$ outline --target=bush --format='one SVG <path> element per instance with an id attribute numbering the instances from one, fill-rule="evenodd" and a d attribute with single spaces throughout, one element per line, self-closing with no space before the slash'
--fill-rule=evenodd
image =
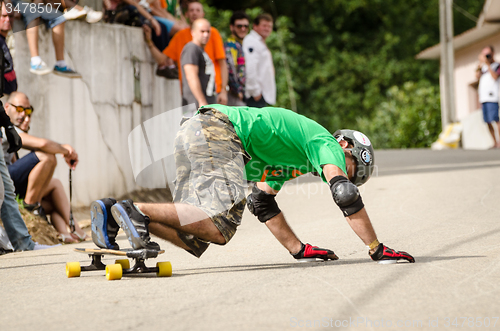
<path id="1" fill-rule="evenodd" d="M 394 86 L 389 89 L 387 93 L 387 100 L 378 105 L 375 109 L 373 116 L 369 119 L 363 118 L 357 121 L 359 124 L 358 129 L 369 136 L 375 148 L 379 149 L 386 148 L 417 148 L 430 147 L 431 143 L 436 140 L 441 130 L 441 121 L 439 88 L 427 82 L 422 82 L 417 84 L 413 82 L 407 82 L 402 87 Z"/>

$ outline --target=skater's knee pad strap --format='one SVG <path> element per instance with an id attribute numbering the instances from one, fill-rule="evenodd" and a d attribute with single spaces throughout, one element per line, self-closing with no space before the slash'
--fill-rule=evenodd
<path id="1" fill-rule="evenodd" d="M 182 241 L 185 244 L 189 247 L 189 250 L 185 250 L 187 251 L 191 254 L 199 258 L 209 246 L 209 243 L 198 238 L 192 235 L 187 234 L 180 231 L 177 231 L 178 236 Z"/>
<path id="2" fill-rule="evenodd" d="M 249 210 L 253 215 L 257 216 L 260 222 L 264 223 L 275 216 L 282 212 L 279 208 L 275 199 L 275 195 L 267 193 L 254 186 L 251 194 L 247 198 L 247 205 Z"/>
<path id="3" fill-rule="evenodd" d="M 329 181 L 330 187 L 335 202 L 343 212 L 345 216 L 349 216 L 356 213 L 361 210 L 364 206 L 357 186 L 350 182 L 346 177 L 340 176 L 336 176 Z"/>

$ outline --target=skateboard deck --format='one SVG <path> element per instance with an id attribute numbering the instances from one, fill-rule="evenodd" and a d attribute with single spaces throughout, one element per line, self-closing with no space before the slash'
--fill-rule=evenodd
<path id="1" fill-rule="evenodd" d="M 136 256 L 140 256 L 144 255 L 148 256 L 146 258 L 154 257 L 165 252 L 163 249 L 158 251 L 154 250 L 142 249 L 136 250 L 130 249 L 114 250 L 110 249 L 94 248 L 75 248 L 74 251 L 82 253 L 85 253 L 93 255 L 105 255 L 107 254 L 121 256 L 125 256 L 133 258 Z"/>
<path id="2" fill-rule="evenodd" d="M 121 250 L 116 250 L 96 248 L 75 248 L 74 251 L 87 254 L 91 257 L 91 264 L 87 266 L 80 266 L 80 262 L 68 262 L 66 265 L 66 273 L 68 278 L 79 277 L 82 271 L 106 270 L 106 278 L 109 280 L 116 280 L 121 279 L 123 274 L 130 274 L 155 273 L 160 277 L 170 277 L 172 274 L 172 267 L 170 262 L 157 262 L 156 267 L 147 267 L 144 261 L 150 258 L 155 258 L 160 254 L 164 253 L 164 250 L 157 250 L 141 249 L 135 250 L 131 249 Z M 105 265 L 102 261 L 103 255 L 113 255 L 127 258 L 116 260 L 114 264 Z M 133 259 L 135 263 L 133 267 L 130 267 L 130 262 L 128 258 Z"/>

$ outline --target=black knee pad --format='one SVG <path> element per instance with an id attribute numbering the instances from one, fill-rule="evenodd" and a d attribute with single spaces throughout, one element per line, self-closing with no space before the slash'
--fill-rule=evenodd
<path id="1" fill-rule="evenodd" d="M 253 215 L 257 216 L 260 222 L 264 223 L 268 220 L 282 212 L 279 208 L 275 199 L 275 195 L 269 194 L 265 192 L 255 186 L 252 188 L 252 192 L 247 198 L 247 205 L 249 210 Z"/>
<path id="2" fill-rule="evenodd" d="M 356 213 L 361 210 L 364 206 L 357 186 L 350 182 L 346 177 L 340 176 L 336 176 L 330 180 L 330 188 L 335 202 L 343 212 L 345 216 L 349 216 Z"/>

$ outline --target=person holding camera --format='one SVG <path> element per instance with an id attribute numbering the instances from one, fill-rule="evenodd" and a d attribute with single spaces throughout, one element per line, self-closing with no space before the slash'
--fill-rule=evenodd
<path id="1" fill-rule="evenodd" d="M 486 123 L 493 138 L 494 144 L 493 148 L 500 148 L 500 142 L 496 137 L 493 124 L 495 121 L 500 135 L 499 108 L 499 86 L 500 64 L 494 61 L 494 50 L 492 46 L 486 46 L 478 56 L 479 62 L 476 72 L 476 77 L 479 81 L 478 91 L 479 97 L 479 102 L 482 104 L 483 118 Z"/>

